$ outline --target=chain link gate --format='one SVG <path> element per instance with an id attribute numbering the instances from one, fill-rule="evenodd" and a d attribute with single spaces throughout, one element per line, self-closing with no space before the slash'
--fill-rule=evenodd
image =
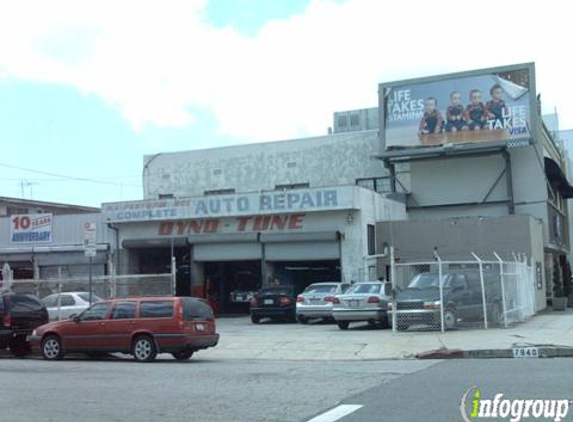
<path id="1" fill-rule="evenodd" d="M 392 262 L 391 272 L 392 292 L 392 300 L 389 306 L 390 319 L 393 331 L 420 330 L 439 330 L 443 332 L 447 330 L 499 327 L 506 327 L 510 324 L 523 321 L 535 314 L 535 296 L 534 275 L 532 267 L 528 266 L 524 257 L 510 261 L 504 261 L 496 254 L 497 261 L 485 261 L 473 253 L 473 261 L 443 261 L 437 256 L 435 261 L 406 263 Z"/>

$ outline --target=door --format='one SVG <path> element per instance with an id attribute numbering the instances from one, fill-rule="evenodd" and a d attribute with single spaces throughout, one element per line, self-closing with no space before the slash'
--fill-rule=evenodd
<path id="1" fill-rule="evenodd" d="M 137 303 L 134 301 L 122 301 L 120 302 L 115 302 L 109 318 L 105 323 L 103 337 L 103 343 L 106 350 L 115 351 L 129 352 L 131 347 L 131 337 L 136 325 L 136 311 Z"/>
<path id="2" fill-rule="evenodd" d="M 63 327 L 61 331 L 64 347 L 68 352 L 73 351 L 100 351 L 105 350 L 105 345 L 103 339 L 104 329 L 106 321 L 106 317 L 110 308 L 110 302 L 99 302 L 88 309 L 79 316 L 78 321 L 71 321 Z"/>

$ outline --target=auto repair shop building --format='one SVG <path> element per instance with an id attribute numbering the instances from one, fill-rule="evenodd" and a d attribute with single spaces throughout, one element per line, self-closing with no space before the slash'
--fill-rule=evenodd
<path id="1" fill-rule="evenodd" d="M 177 294 L 203 296 L 207 287 L 210 296 L 220 297 L 223 312 L 247 311 L 246 303 L 233 303 L 234 292 L 252 291 L 272 282 L 304 286 L 313 282 L 339 280 L 356 281 L 376 278 L 376 264 L 363 257 L 375 254 L 375 223 L 381 221 L 406 219 L 405 204 L 359 185 L 378 183 L 380 192 L 386 188 L 384 177 L 387 173 L 381 161 L 371 158 L 377 153 L 379 144 L 376 130 L 311 138 L 172 153 L 164 153 L 144 157 L 143 177 L 145 200 L 102 204 L 103 218 L 118 231 L 119 260 L 121 273 L 161 273 L 170 267 L 172 255 L 177 263 Z"/>

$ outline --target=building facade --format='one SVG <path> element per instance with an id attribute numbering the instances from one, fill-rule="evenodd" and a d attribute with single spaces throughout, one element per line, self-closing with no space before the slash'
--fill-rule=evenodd
<path id="1" fill-rule="evenodd" d="M 103 204 L 103 217 L 119 234 L 120 271 L 128 273 L 159 273 L 169 269 L 174 256 L 177 269 L 177 293 L 217 298 L 223 313 L 247 311 L 246 303 L 233 300 L 243 292 L 251 292 L 271 283 L 293 284 L 301 288 L 313 282 L 335 280 L 357 281 L 377 278 L 376 263 L 364 257 L 375 254 L 375 224 L 379 221 L 406 219 L 404 204 L 364 186 L 378 182 L 381 190 L 389 185 L 379 181 L 388 175 L 383 163 L 373 158 L 379 152 L 377 131 L 364 131 L 356 133 L 331 135 L 322 137 L 176 153 L 165 153 L 144 157 L 144 201 Z"/>

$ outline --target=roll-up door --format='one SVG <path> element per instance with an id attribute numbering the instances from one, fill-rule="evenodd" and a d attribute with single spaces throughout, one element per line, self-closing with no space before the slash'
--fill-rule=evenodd
<path id="1" fill-rule="evenodd" d="M 196 261 L 229 261 L 252 260 L 258 260 L 262 259 L 262 247 L 258 240 L 258 233 L 247 233 L 249 234 L 206 235 L 188 236 L 189 243 L 193 245 L 193 259 Z"/>
<path id="2" fill-rule="evenodd" d="M 339 251 L 338 232 L 312 232 L 310 233 L 267 234 L 261 234 L 260 241 L 265 244 L 265 259 L 268 261 L 291 261 L 328 260 L 340 258 Z"/>

